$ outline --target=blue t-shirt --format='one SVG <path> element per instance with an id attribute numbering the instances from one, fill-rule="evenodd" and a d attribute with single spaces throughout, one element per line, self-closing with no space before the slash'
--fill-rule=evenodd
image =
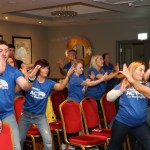
<path id="1" fill-rule="evenodd" d="M 109 65 L 104 64 L 103 68 L 106 73 L 107 71 L 108 75 L 114 70 L 114 68 L 113 64 L 109 63 Z M 107 87 L 114 87 L 115 86 L 115 82 L 113 77 L 112 80 L 111 78 L 108 82 L 107 80 Z"/>
<path id="2" fill-rule="evenodd" d="M 68 64 L 67 62 L 66 66 L 65 64 L 63 68 L 67 70 L 67 71 L 72 67 L 70 66 L 72 65 L 70 61 Z"/>
<path id="3" fill-rule="evenodd" d="M 16 83 L 16 79 L 21 76 L 22 76 L 22 74 L 19 70 L 14 67 L 13 67 L 8 64 L 7 63 L 5 71 L 0 76 L 0 119 L 4 119 L 5 118 L 9 115 L 14 113 L 14 103 L 15 91 L 14 91 Z"/>
<path id="4" fill-rule="evenodd" d="M 117 120 L 120 122 L 132 127 L 141 125 L 143 123 L 147 120 L 148 106 L 148 98 L 147 98 L 132 87 L 130 87 L 122 94 L 119 100 L 119 110 L 117 114 L 116 119 Z M 121 83 L 114 88 L 116 90 L 120 89 L 120 87 Z M 147 83 L 146 86 L 150 87 L 150 83 Z"/>
<path id="5" fill-rule="evenodd" d="M 94 86 L 88 87 L 87 91 L 86 96 L 89 96 L 95 99 L 96 100 L 100 100 L 100 99 L 105 92 L 106 88 L 106 82 L 102 82 Z M 91 72 L 94 72 L 95 76 L 99 75 L 97 74 L 102 74 L 102 76 L 105 72 L 102 70 L 98 70 L 92 67 L 92 68 L 89 69 L 88 73 L 90 76 Z M 96 76 L 95 79 L 96 80 L 97 80 Z"/>
<path id="6" fill-rule="evenodd" d="M 68 99 L 77 100 L 75 101 L 79 102 L 83 99 L 85 95 L 84 95 L 85 93 L 86 88 L 85 90 L 85 86 L 81 85 L 82 83 L 82 82 L 87 78 L 82 75 L 81 77 L 80 77 L 75 74 L 74 74 L 72 75 L 71 75 L 68 85 Z"/>
<path id="7" fill-rule="evenodd" d="M 46 108 L 48 97 L 50 93 L 54 87 L 54 85 L 57 83 L 55 82 L 50 79 L 46 78 L 44 83 L 39 83 L 39 81 L 37 80 L 34 81 L 33 85 L 30 90 L 28 90 L 25 94 L 26 100 L 23 106 L 23 109 L 30 112 L 34 113 L 41 114 L 45 113 L 46 109 Z"/>

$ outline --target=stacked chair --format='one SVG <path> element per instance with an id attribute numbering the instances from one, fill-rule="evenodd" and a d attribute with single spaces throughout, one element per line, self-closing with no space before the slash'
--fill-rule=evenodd
<path id="1" fill-rule="evenodd" d="M 86 148 L 91 148 L 96 147 L 101 145 L 105 147 L 103 148 L 106 150 L 107 141 L 107 137 L 105 136 L 95 135 L 89 134 L 84 132 L 83 122 L 82 119 L 81 108 L 79 103 L 73 100 L 65 100 L 64 102 L 60 104 L 59 108 L 62 122 L 64 138 L 66 143 L 66 150 L 68 150 L 68 146 L 70 145 L 72 146 L 79 147 L 83 150 L 88 149 Z"/>
<path id="2" fill-rule="evenodd" d="M 96 101 L 93 98 L 87 97 L 83 99 L 80 103 L 81 108 L 84 122 L 85 128 L 86 133 L 94 134 L 95 135 L 105 136 L 107 137 L 107 141 L 108 143 L 111 135 L 111 129 L 109 128 L 103 128 L 101 127 L 100 116 L 98 112 L 98 109 Z"/>

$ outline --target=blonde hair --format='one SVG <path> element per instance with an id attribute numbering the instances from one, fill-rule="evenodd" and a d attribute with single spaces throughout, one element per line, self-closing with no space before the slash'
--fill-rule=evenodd
<path id="1" fill-rule="evenodd" d="M 74 67 L 78 66 L 76 65 L 80 63 L 83 65 L 83 60 L 81 59 L 74 59 L 72 62 L 72 63 L 74 66 Z"/>
<path id="2" fill-rule="evenodd" d="M 131 63 L 128 67 L 128 69 L 132 77 L 133 77 L 133 74 L 138 67 L 142 65 L 146 66 L 145 65 L 143 62 L 137 61 L 135 61 Z M 131 86 L 129 82 L 127 80 L 127 85 L 130 86 Z M 145 83 L 147 82 L 143 79 L 143 81 L 141 82 Z"/>
<path id="3" fill-rule="evenodd" d="M 97 61 L 98 57 L 102 57 L 102 55 L 98 54 L 96 54 L 92 56 L 91 59 L 90 64 L 90 68 L 93 68 L 91 67 L 96 68 L 97 67 L 96 63 L 96 59 Z"/>

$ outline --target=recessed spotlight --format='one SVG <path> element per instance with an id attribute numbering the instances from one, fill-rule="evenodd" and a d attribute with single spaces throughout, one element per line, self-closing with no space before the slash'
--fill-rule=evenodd
<path id="1" fill-rule="evenodd" d="M 40 21 L 37 23 L 41 24 L 43 22 Z"/>
<path id="2" fill-rule="evenodd" d="M 7 15 L 5 18 L 6 19 L 8 19 Z"/>

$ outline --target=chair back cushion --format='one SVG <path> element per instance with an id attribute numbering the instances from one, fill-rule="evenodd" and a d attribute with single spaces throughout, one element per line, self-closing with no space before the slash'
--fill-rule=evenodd
<path id="1" fill-rule="evenodd" d="M 81 103 L 82 110 L 83 112 L 84 120 L 87 126 L 87 128 L 92 128 L 99 127 L 100 121 L 98 111 L 97 104 L 95 100 L 91 98 L 86 98 L 82 100 Z"/>
<path id="2" fill-rule="evenodd" d="M 103 108 L 103 112 L 106 118 L 106 122 L 109 123 L 110 123 L 115 116 L 116 116 L 116 111 L 115 104 L 116 103 L 107 101 L 106 96 L 105 94 L 102 98 L 101 103 Z"/>
<path id="3" fill-rule="evenodd" d="M 23 105 L 25 101 L 25 97 L 23 96 L 18 96 L 20 97 L 16 97 L 14 103 L 15 116 L 16 118 L 17 123 L 19 123 L 20 118 L 23 106 Z"/>
<path id="4" fill-rule="evenodd" d="M 74 101 L 67 101 L 67 100 L 60 105 L 61 118 L 63 122 L 63 126 L 65 129 L 66 133 L 70 134 L 75 133 L 76 133 L 82 130 L 82 119 L 81 115 L 80 106 L 78 102 Z"/>
<path id="5" fill-rule="evenodd" d="M 59 118 L 60 120 L 59 106 L 65 99 L 64 100 L 64 95 L 59 91 L 53 91 L 51 94 L 51 100 L 54 112 L 58 120 Z"/>
<path id="6" fill-rule="evenodd" d="M 11 125 L 5 124 L 7 123 L 2 123 L 2 130 L 0 134 L 0 149 L 7 150 L 14 150 L 13 141 L 12 134 L 12 130 L 10 126 Z"/>

